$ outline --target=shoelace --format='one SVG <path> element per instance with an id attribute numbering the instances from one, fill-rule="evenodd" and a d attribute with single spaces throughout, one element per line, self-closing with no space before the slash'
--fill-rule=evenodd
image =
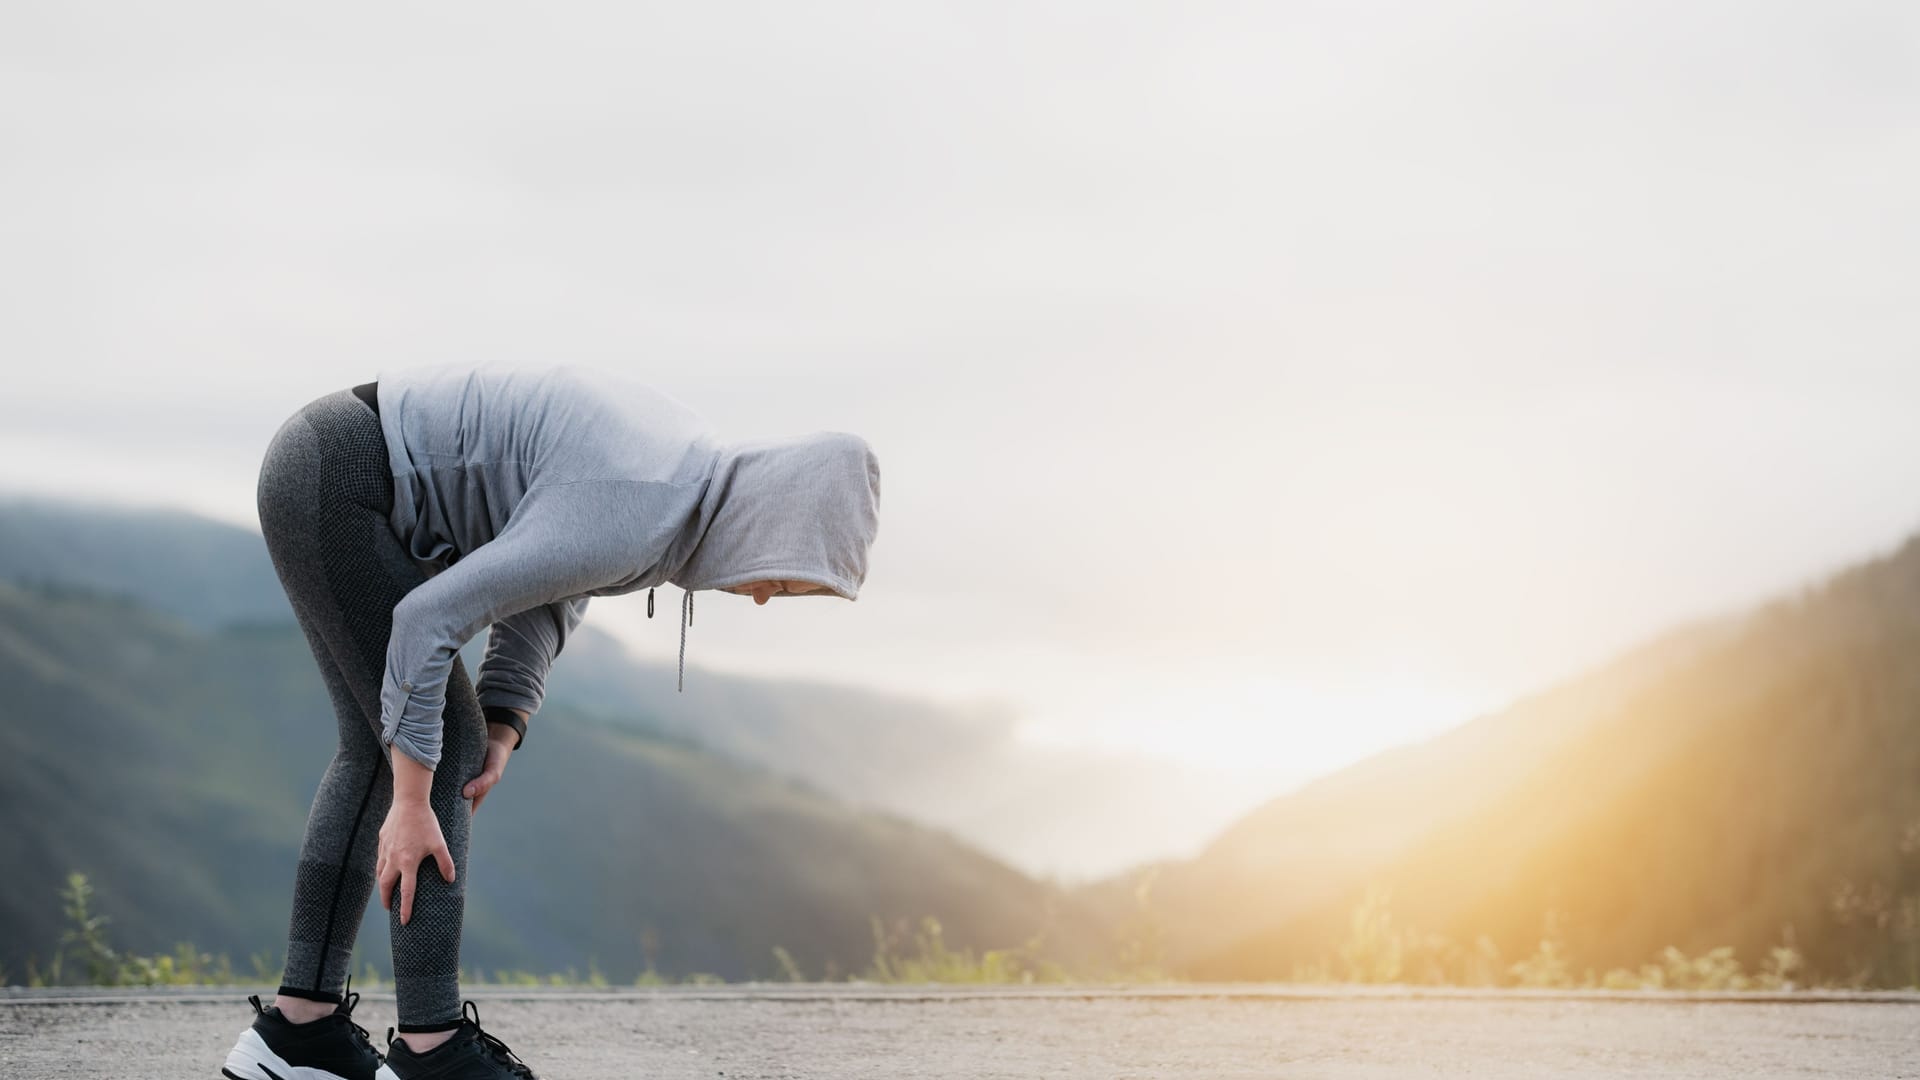
<path id="1" fill-rule="evenodd" d="M 477 1005 L 469 999 L 463 1002 L 463 1019 L 473 1025 L 476 1037 L 486 1051 L 512 1074 L 530 1080 L 536 1080 L 533 1071 L 512 1052 L 503 1041 L 487 1032 L 480 1025 Z"/>
<path id="2" fill-rule="evenodd" d="M 358 993 L 351 991 L 351 975 L 347 981 L 342 1003 L 336 1010 L 335 1014 L 344 1018 L 357 1039 L 384 1062 L 384 1056 L 375 1048 L 369 1032 L 351 1019 L 351 1015 L 361 997 Z"/>

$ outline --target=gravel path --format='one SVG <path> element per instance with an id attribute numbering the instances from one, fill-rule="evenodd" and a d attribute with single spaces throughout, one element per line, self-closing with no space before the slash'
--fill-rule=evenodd
<path id="1" fill-rule="evenodd" d="M 547 1080 L 806 1077 L 1070 1078 L 1221 1077 L 1354 1078 L 1730 1077 L 1920 1077 L 1920 995 L 1827 996 L 1467 993 L 1238 987 L 965 990 L 839 986 L 685 988 L 591 993 L 480 988 L 472 992 L 487 1028 L 502 1037 Z M 0 991 L 0 1078 L 93 1077 L 209 1080 L 251 1013 L 242 992 L 201 992 L 152 994 Z M 355 1015 L 381 1045 L 393 1018 L 391 997 L 369 992 Z"/>

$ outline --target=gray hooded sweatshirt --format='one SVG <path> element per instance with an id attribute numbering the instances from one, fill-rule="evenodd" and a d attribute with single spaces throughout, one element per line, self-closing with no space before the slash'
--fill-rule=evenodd
<path id="1" fill-rule="evenodd" d="M 534 367 L 422 365 L 378 372 L 379 417 L 395 481 L 391 528 L 429 577 L 395 605 L 382 691 L 382 741 L 432 768 L 439 760 L 446 684 L 457 650 L 483 628 L 492 628 L 475 686 L 480 704 L 538 711 L 551 665 L 594 597 L 620 595 L 669 583 L 682 588 L 681 682 L 693 592 L 771 579 L 805 580 L 831 591 L 801 594 L 857 599 L 876 534 L 881 475 L 874 452 L 862 437 L 835 431 L 722 443 L 701 416 L 660 390 L 595 369 L 563 364 Z"/>

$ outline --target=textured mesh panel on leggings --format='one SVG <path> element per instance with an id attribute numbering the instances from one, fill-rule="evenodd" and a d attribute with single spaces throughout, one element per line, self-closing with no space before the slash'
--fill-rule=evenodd
<path id="1" fill-rule="evenodd" d="M 349 391 L 343 389 L 308 403 L 276 432 L 261 466 L 258 503 L 263 536 L 333 702 L 340 742 L 315 796 L 296 873 L 284 986 L 293 990 L 336 995 L 343 991 L 357 930 L 373 890 L 378 835 L 393 796 L 385 749 L 379 743 L 380 694 L 393 606 L 424 578 L 388 525 L 392 484 L 379 417 Z M 456 659 L 447 690 L 443 756 L 434 778 L 431 802 L 455 863 L 457 883 L 449 887 L 429 861 L 422 866 L 412 922 L 402 928 L 393 920 L 393 952 L 400 1023 L 411 1026 L 446 1023 L 459 1017 L 458 946 L 464 893 L 470 812 L 458 789 L 479 769 L 484 753 L 485 723 L 464 666 Z"/>

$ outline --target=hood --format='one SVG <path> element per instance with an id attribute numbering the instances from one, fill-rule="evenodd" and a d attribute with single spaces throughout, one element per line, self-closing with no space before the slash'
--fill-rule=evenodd
<path id="1" fill-rule="evenodd" d="M 682 599 L 681 680 L 683 684 L 686 631 L 692 620 L 692 592 L 704 589 L 720 589 L 767 579 L 799 580 L 826 587 L 827 592 L 774 596 L 835 596 L 855 601 L 866 576 L 870 549 L 877 535 L 880 477 L 877 456 L 864 438 L 845 432 L 817 431 L 808 434 L 741 441 L 721 447 L 696 523 L 690 552 L 668 581 L 687 591 Z"/>

